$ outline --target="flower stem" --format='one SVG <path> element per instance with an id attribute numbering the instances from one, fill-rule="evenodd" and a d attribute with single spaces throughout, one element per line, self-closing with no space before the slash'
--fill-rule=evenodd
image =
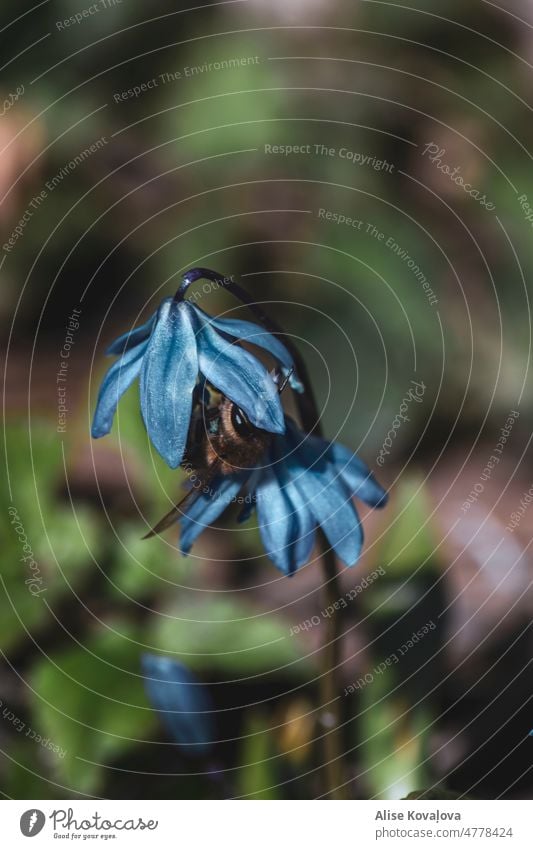
<path id="1" fill-rule="evenodd" d="M 340 646 L 339 618 L 335 611 L 327 620 L 326 635 L 321 657 L 322 671 L 320 678 L 320 700 L 323 724 L 326 729 L 323 738 L 324 774 L 324 796 L 334 799 L 346 799 L 345 784 L 346 779 L 342 767 L 343 750 L 340 723 L 340 691 L 337 680 L 337 670 L 339 666 Z M 307 367 L 299 351 L 277 323 L 267 316 L 261 307 L 239 284 L 215 271 L 205 268 L 195 268 L 187 271 L 175 296 L 176 300 L 181 300 L 192 283 L 201 278 L 207 279 L 226 289 L 250 309 L 267 331 L 280 338 L 293 358 L 297 375 L 305 387 L 304 394 L 294 393 L 303 429 L 309 434 L 323 435 L 319 411 Z M 325 606 L 330 607 L 341 597 L 335 556 L 324 535 L 319 533 L 322 552 L 323 585 Z"/>
<path id="2" fill-rule="evenodd" d="M 339 616 L 334 612 L 326 621 L 326 634 L 322 654 L 323 671 L 320 680 L 320 697 L 323 713 L 323 722 L 326 727 L 324 738 L 324 753 L 325 757 L 324 774 L 326 788 L 325 793 L 332 799 L 346 799 L 345 775 L 342 768 L 343 758 L 343 751 L 339 704 L 340 698 L 337 671 L 340 659 L 341 637 L 339 630 Z M 334 553 L 321 533 L 322 559 L 324 578 L 324 599 L 327 608 L 333 605 L 341 597 Z"/>

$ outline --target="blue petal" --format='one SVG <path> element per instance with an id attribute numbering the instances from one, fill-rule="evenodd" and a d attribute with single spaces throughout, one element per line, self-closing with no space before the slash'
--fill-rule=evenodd
<path id="1" fill-rule="evenodd" d="M 157 313 L 154 313 L 146 323 L 138 327 L 123 334 L 113 341 L 106 351 L 107 355 L 118 355 L 124 353 L 139 344 L 148 339 L 152 331 L 156 321 Z"/>
<path id="2" fill-rule="evenodd" d="M 211 317 L 195 306 L 196 311 L 202 314 L 202 318 L 208 321 L 218 330 L 236 339 L 242 340 L 257 346 L 268 352 L 284 366 L 283 372 L 284 376 L 293 371 L 289 381 L 292 388 L 300 393 L 304 392 L 304 388 L 294 372 L 295 367 L 293 359 L 286 347 L 278 338 L 259 325 L 243 320 Z"/>
<path id="3" fill-rule="evenodd" d="M 236 345 L 228 343 L 206 320 L 198 329 L 197 344 L 200 370 L 210 383 L 241 408 L 256 427 L 275 433 L 283 433 L 285 429 L 284 415 L 277 387 L 268 371 L 253 355 Z"/>
<path id="4" fill-rule="evenodd" d="M 188 433 L 192 404 L 192 397 L 198 373 L 198 361 L 195 335 L 187 303 L 177 304 L 169 300 L 161 305 L 157 323 L 151 335 L 143 362 L 140 379 L 141 410 L 149 436 L 156 449 L 171 468 L 177 468 L 182 460 Z"/>
<path id="5" fill-rule="evenodd" d="M 257 491 L 257 511 L 260 533 L 267 555 L 277 567 L 285 574 L 291 574 L 296 568 L 293 556 L 293 547 L 298 535 L 298 525 L 293 507 L 285 492 L 281 488 L 279 482 L 272 470 L 267 468 L 262 473 L 260 486 Z"/>
<path id="6" fill-rule="evenodd" d="M 352 495 L 359 498 L 371 507 L 383 508 L 388 500 L 388 494 L 377 481 L 365 463 L 343 445 L 334 442 L 329 444 L 328 455 L 334 463 L 337 471 L 345 482 Z"/>
<path id="7" fill-rule="evenodd" d="M 368 466 L 347 448 L 339 443 L 331 442 L 312 436 L 304 437 L 303 433 L 298 434 L 299 441 L 304 438 L 306 449 L 314 453 L 315 462 L 319 463 L 324 459 L 332 463 L 337 473 L 347 486 L 352 496 L 359 498 L 372 507 L 384 507 L 388 499 L 388 495 L 374 477 Z M 296 429 L 291 422 L 291 435 L 296 436 Z"/>
<path id="8" fill-rule="evenodd" d="M 294 568 L 298 569 L 308 562 L 315 542 L 315 531 L 317 523 L 313 514 L 304 502 L 298 489 L 291 476 L 290 468 L 285 458 L 289 444 L 289 440 L 277 438 L 273 443 L 270 454 L 274 470 L 286 495 L 290 502 L 295 516 L 296 530 L 292 553 Z"/>
<path id="9" fill-rule="evenodd" d="M 296 504 L 296 516 L 298 525 L 297 538 L 294 547 L 294 558 L 297 569 L 306 564 L 311 555 L 315 540 L 315 535 L 316 522 L 313 513 L 303 504 L 299 493 L 296 487 L 292 485 L 287 490 L 293 504 Z"/>
<path id="10" fill-rule="evenodd" d="M 342 561 L 348 566 L 354 565 L 359 558 L 363 543 L 363 529 L 357 512 L 343 481 L 337 476 L 333 467 L 325 461 L 313 462 L 312 456 L 306 456 L 305 444 L 286 463 L 291 468 L 293 482 L 304 501 L 304 505 L 312 514 L 317 522 L 322 528 L 330 544 Z"/>
<path id="11" fill-rule="evenodd" d="M 144 355 L 149 343 L 145 342 L 128 351 L 109 369 L 104 377 L 99 393 L 91 431 L 93 438 L 98 438 L 107 434 L 111 429 L 114 415 L 120 398 L 139 374 L 141 370 Z"/>
<path id="12" fill-rule="evenodd" d="M 180 549 L 183 554 L 188 554 L 197 537 L 211 524 L 218 518 L 239 492 L 248 474 L 237 474 L 239 475 L 220 476 L 216 478 L 208 485 L 202 488 L 200 493 L 188 509 L 186 509 L 180 521 L 181 528 L 180 541 Z"/>
<path id="13" fill-rule="evenodd" d="M 297 451 L 300 443 L 307 456 L 309 465 L 321 464 L 325 461 L 329 461 L 335 468 L 337 474 L 346 485 L 351 495 L 359 498 L 372 507 L 384 507 L 388 500 L 388 495 L 374 477 L 368 466 L 347 448 L 339 443 L 327 441 L 319 437 L 304 434 L 296 425 L 292 419 L 287 417 L 287 429 L 293 449 Z"/>
<path id="14" fill-rule="evenodd" d="M 173 738 L 180 746 L 181 750 L 191 755 L 201 755 L 208 751 L 213 741 L 212 705 L 205 685 L 198 682 L 192 674 L 183 664 L 162 656 L 143 654 L 142 659 L 142 668 L 146 689 L 150 702 L 161 715 L 163 722 Z"/>

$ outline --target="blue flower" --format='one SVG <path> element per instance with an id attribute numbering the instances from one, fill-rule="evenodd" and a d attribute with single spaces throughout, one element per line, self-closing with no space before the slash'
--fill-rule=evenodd
<path id="1" fill-rule="evenodd" d="M 105 375 L 100 389 L 92 427 L 92 437 L 99 438 L 110 432 L 119 399 L 136 378 L 140 377 L 140 400 L 142 416 L 149 436 L 156 449 L 171 468 L 177 468 L 182 461 L 190 422 L 194 390 L 200 378 L 204 378 L 245 412 L 252 424 L 271 433 L 282 433 L 285 427 L 282 407 L 276 382 L 261 362 L 234 341 L 239 340 L 252 343 L 272 355 L 279 363 L 284 374 L 290 375 L 292 387 L 302 392 L 302 387 L 293 372 L 294 366 L 291 356 L 281 341 L 258 325 L 247 321 L 213 318 L 186 299 L 166 298 L 147 323 L 121 336 L 112 343 L 106 353 L 120 356 Z"/>
<path id="2" fill-rule="evenodd" d="M 205 685 L 199 682 L 185 666 L 179 662 L 163 656 L 144 654 L 142 658 L 142 669 L 147 693 L 151 703 L 161 716 L 167 729 L 182 751 L 190 755 L 204 755 L 212 745 L 214 732 L 212 718 L 213 708 Z"/>
<path id="3" fill-rule="evenodd" d="M 176 517 L 181 526 L 180 549 L 186 555 L 202 531 L 219 517 L 227 506 L 236 501 L 241 489 L 246 485 L 247 493 L 239 521 L 246 521 L 256 508 L 260 533 L 268 557 L 284 574 L 291 575 L 309 560 L 313 548 L 317 526 L 321 528 L 331 547 L 344 564 L 352 567 L 359 558 L 363 543 L 363 528 L 352 498 L 356 497 L 373 507 L 384 507 L 388 496 L 364 463 L 343 445 L 311 435 L 305 435 L 287 416 L 285 436 L 274 436 L 261 465 L 255 469 L 216 477 L 209 486 L 195 492 L 193 498 L 186 500 L 183 512 Z"/>

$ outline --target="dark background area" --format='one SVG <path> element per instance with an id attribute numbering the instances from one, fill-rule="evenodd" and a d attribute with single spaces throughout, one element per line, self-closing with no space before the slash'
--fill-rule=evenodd
<path id="1" fill-rule="evenodd" d="M 235 275 L 297 342 L 312 372 L 327 434 L 356 450 L 391 491 L 390 506 L 380 514 L 362 512 L 367 540 L 363 561 L 340 575 L 345 592 L 381 566 L 383 574 L 341 612 L 344 637 L 339 678 L 347 778 L 353 798 L 401 798 L 419 790 L 480 798 L 532 798 L 531 614 L 531 380 L 530 376 L 532 231 L 525 204 L 533 202 L 531 157 L 533 20 L 529 4 L 420 0 L 415 4 L 310 0 L 212 3 L 190 11 L 170 3 L 121 0 L 66 26 L 64 21 L 90 7 L 64 1 L 25 7 L 4 1 L 1 14 L 0 125 L 0 312 L 4 328 L 5 461 L 0 568 L 0 793 L 12 798 L 213 798 L 313 798 L 320 793 L 321 738 L 325 727 L 317 693 L 324 625 L 320 564 L 314 561 L 289 581 L 264 556 L 254 521 L 238 529 L 231 513 L 201 537 L 188 559 L 178 555 L 175 532 L 143 543 L 141 537 L 181 491 L 182 474 L 168 470 L 150 447 L 141 421 L 136 386 L 122 400 L 111 437 L 92 443 L 89 423 L 109 341 L 151 313 L 188 267 L 202 265 Z M 195 762 L 178 752 L 146 700 L 139 658 L 146 651 L 176 656 L 211 686 L 219 739 L 210 758 Z M 57 377 L 72 310 L 81 310 L 68 360 L 66 420 L 59 422 Z M 33 597 L 26 582 L 31 576 L 8 508 L 15 508 L 38 566 L 42 592 Z M 425 386 L 420 402 L 412 400 L 381 467 L 376 461 L 413 381 Z M 436 627 L 383 675 L 374 670 L 429 621 Z M 217 290 L 198 301 L 204 310 L 250 317 Z M 486 468 L 513 411 L 517 411 L 493 469 Z M 291 636 L 291 629 L 315 615 L 321 624 Z M 268 145 L 302 146 L 300 153 L 268 152 Z M 464 177 L 475 197 L 453 181 L 445 166 Z M 373 680 L 346 696 L 343 690 L 366 674 Z M 358 220 L 360 227 L 337 222 L 320 210 Z"/>

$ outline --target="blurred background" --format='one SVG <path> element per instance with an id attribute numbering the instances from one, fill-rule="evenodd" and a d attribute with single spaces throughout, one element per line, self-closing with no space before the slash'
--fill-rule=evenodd
<path id="1" fill-rule="evenodd" d="M 32 9 L 4 0 L 0 17 L 4 61 L 0 70 L 0 312 L 3 322 L 4 427 L 0 639 L 0 793 L 11 798 L 313 798 L 321 794 L 322 739 L 329 725 L 319 699 L 320 652 L 326 626 L 319 559 L 288 580 L 263 555 L 255 520 L 238 527 L 230 511 L 183 559 L 175 548 L 177 532 L 144 542 L 140 538 L 181 493 L 182 474 L 168 470 L 151 448 L 140 418 L 137 386 L 123 398 L 111 437 L 92 443 L 90 423 L 97 387 L 107 366 L 104 349 L 115 336 L 146 319 L 190 266 L 209 266 L 238 279 L 293 338 L 310 366 L 327 436 L 343 441 L 367 462 L 392 494 L 387 510 L 363 515 L 367 547 L 357 568 L 341 571 L 343 641 L 338 675 L 346 787 L 352 798 L 398 799 L 411 794 L 520 798 L 532 797 L 532 572 L 530 314 L 533 186 L 531 144 L 533 16 L 527 0 L 500 2 L 338 0 L 231 0 L 187 10 L 163 1 L 34 2 Z M 141 655 L 146 652 L 178 659 L 209 687 L 217 739 L 208 755 L 195 759 L 180 751 L 148 701 L 141 674 Z M 203 310 L 250 318 L 224 291 L 204 292 L 197 287 Z"/>

